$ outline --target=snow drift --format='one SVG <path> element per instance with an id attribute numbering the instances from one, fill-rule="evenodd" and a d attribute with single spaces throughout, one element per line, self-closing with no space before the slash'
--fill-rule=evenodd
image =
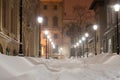
<path id="1" fill-rule="evenodd" d="M 27 57 L 9 56 L 8 56 L 1 54 L 0 55 L 0 80 L 120 80 L 120 64 L 119 59 L 120 61 L 120 57 L 119 55 L 111 54 L 102 54 L 95 56 L 87 58 L 82 58 L 76 59 L 78 58 L 70 59 L 64 59 L 60 60 L 52 59 L 45 59 L 39 58 Z"/>

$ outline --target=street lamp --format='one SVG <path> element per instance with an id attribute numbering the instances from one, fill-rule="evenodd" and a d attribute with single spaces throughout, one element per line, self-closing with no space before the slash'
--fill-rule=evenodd
<path id="1" fill-rule="evenodd" d="M 60 54 L 62 58 L 62 54 L 63 48 L 60 48 Z"/>
<path id="2" fill-rule="evenodd" d="M 120 5 L 119 4 L 115 4 L 114 7 L 114 9 L 116 13 L 116 22 L 117 26 L 116 29 L 117 33 L 116 31 L 117 43 L 116 47 L 117 53 L 118 55 L 119 53 L 119 27 L 118 23 L 119 25 L 118 18 L 118 13 L 120 9 Z"/>
<path id="3" fill-rule="evenodd" d="M 47 37 L 48 43 L 47 41 L 48 45 L 48 51 L 47 49 L 48 55 L 48 59 L 50 55 L 49 51 L 50 53 L 49 48 L 50 48 L 49 45 L 50 36 L 48 34 Z"/>
<path id="4" fill-rule="evenodd" d="M 86 39 L 83 35 L 82 39 L 83 43 L 83 58 L 84 56 L 84 42 Z"/>
<path id="5" fill-rule="evenodd" d="M 37 20 L 39 24 L 39 57 L 41 57 L 41 23 L 43 22 L 43 18 L 39 16 L 37 19 Z"/>
<path id="6" fill-rule="evenodd" d="M 48 30 L 44 30 L 46 31 L 44 32 L 46 37 L 46 60 L 48 58 L 47 47 L 47 38 L 49 31 Z"/>
<path id="7" fill-rule="evenodd" d="M 89 34 L 87 33 L 85 33 L 85 37 L 89 37 Z"/>
<path id="8" fill-rule="evenodd" d="M 87 53 L 87 58 L 88 56 L 88 40 L 89 34 L 87 33 L 85 33 L 85 37 L 87 38 L 86 41 Z"/>
<path id="9" fill-rule="evenodd" d="M 95 49 L 94 47 L 95 51 L 95 55 L 97 55 L 96 48 L 96 31 L 98 28 L 98 26 L 97 25 L 93 25 L 93 29 L 95 30 Z"/>
<path id="10" fill-rule="evenodd" d="M 80 49 L 79 51 L 80 53 L 80 58 L 82 54 L 82 40 L 79 40 L 79 42 L 80 46 L 79 44 Z"/>
<path id="11" fill-rule="evenodd" d="M 76 45 L 76 51 L 75 56 L 78 57 L 79 47 L 79 42 L 77 42 Z"/>
<path id="12" fill-rule="evenodd" d="M 55 45 L 52 45 L 53 49 L 55 49 Z"/>
<path id="13" fill-rule="evenodd" d="M 23 56 L 23 55 L 22 42 L 22 0 L 20 0 L 19 8 L 20 7 L 19 9 L 20 13 L 20 17 L 19 15 L 20 19 L 20 38 L 19 51 L 19 56 Z"/>

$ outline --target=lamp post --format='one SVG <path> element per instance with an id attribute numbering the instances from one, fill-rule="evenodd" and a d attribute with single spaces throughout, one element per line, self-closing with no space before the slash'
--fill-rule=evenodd
<path id="1" fill-rule="evenodd" d="M 20 38 L 19 51 L 19 56 L 23 56 L 23 55 L 22 42 L 22 0 L 20 0 L 19 8 L 20 7 L 19 9 L 20 13 L 20 17 L 19 15 L 20 19 Z"/>
<path id="2" fill-rule="evenodd" d="M 76 56 L 76 47 L 77 47 L 75 43 L 74 48 L 74 52 L 75 54 L 73 56 L 75 57 Z"/>
<path id="3" fill-rule="evenodd" d="M 82 40 L 79 40 L 79 43 L 80 44 L 79 47 L 80 47 L 80 50 L 82 50 L 82 45 L 81 44 L 82 44 Z M 79 51 L 80 52 L 80 57 L 81 57 L 82 53 L 81 51 Z M 81 47 L 80 46 L 81 46 Z"/>
<path id="4" fill-rule="evenodd" d="M 76 59 L 78 57 L 79 47 L 79 42 L 77 42 L 76 45 L 76 55 L 75 53 Z"/>
<path id="5" fill-rule="evenodd" d="M 60 53 L 61 59 L 63 54 L 62 51 L 63 53 L 63 48 L 60 48 Z"/>
<path id="6" fill-rule="evenodd" d="M 47 42 L 48 44 L 48 50 L 47 48 L 48 56 L 48 60 L 50 55 L 49 52 L 49 41 Z M 50 40 L 50 36 L 48 34 L 47 39 L 48 40 Z"/>
<path id="7" fill-rule="evenodd" d="M 98 26 L 96 25 L 94 25 L 93 28 L 95 31 L 95 40 L 94 38 L 95 42 L 95 49 L 94 47 L 95 51 L 95 55 L 97 55 L 96 48 L 96 31 L 98 28 Z"/>
<path id="8" fill-rule="evenodd" d="M 41 23 L 43 22 L 43 18 L 39 16 L 37 19 L 37 20 L 39 24 L 39 51 L 38 54 L 39 52 L 39 57 L 41 57 Z"/>
<path id="9" fill-rule="evenodd" d="M 117 41 L 116 50 L 118 51 L 116 51 L 118 55 L 119 53 L 119 27 L 118 23 L 119 25 L 118 18 L 118 14 L 120 7 L 120 5 L 119 4 L 115 4 L 114 7 L 114 9 L 116 13 L 116 25 L 117 23 L 116 32 L 117 30 L 116 35 Z"/>
<path id="10" fill-rule="evenodd" d="M 87 38 L 86 41 L 87 53 L 87 58 L 88 56 L 88 40 L 89 34 L 87 33 L 85 33 L 85 37 Z"/>
<path id="11" fill-rule="evenodd" d="M 83 35 L 82 39 L 83 43 L 83 58 L 84 56 L 84 42 L 86 39 Z"/>
<path id="12" fill-rule="evenodd" d="M 47 31 L 49 30 L 45 30 L 45 33 L 44 31 L 46 38 L 46 60 L 48 58 L 47 47 L 47 36 L 49 32 Z"/>
<path id="13" fill-rule="evenodd" d="M 51 50 L 52 52 L 51 47 L 52 43 L 51 45 L 52 39 L 49 39 L 49 47 L 50 49 L 49 54 L 51 58 Z"/>

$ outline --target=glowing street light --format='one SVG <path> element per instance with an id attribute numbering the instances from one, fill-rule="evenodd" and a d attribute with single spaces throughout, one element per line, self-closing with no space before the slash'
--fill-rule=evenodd
<path id="1" fill-rule="evenodd" d="M 76 46 L 79 46 L 79 43 L 76 43 Z"/>
<path id="2" fill-rule="evenodd" d="M 118 55 L 119 53 L 119 48 L 120 50 L 119 43 L 119 27 L 118 23 L 119 25 L 118 18 L 118 13 L 120 9 L 120 5 L 119 4 L 115 4 L 114 7 L 114 9 L 116 13 L 116 22 L 117 28 L 116 26 L 117 33 L 116 34 L 117 42 L 116 51 Z"/>
<path id="3" fill-rule="evenodd" d="M 47 47 L 47 39 L 51 36 L 48 35 L 49 31 L 47 30 L 44 31 L 44 32 L 46 36 L 46 60 L 48 58 L 48 54 Z"/>
<path id="4" fill-rule="evenodd" d="M 120 5 L 119 4 L 115 4 L 114 6 L 114 10 L 117 12 L 119 12 L 120 8 Z"/>
<path id="5" fill-rule="evenodd" d="M 52 45 L 53 49 L 55 49 L 55 45 Z"/>
<path id="6" fill-rule="evenodd" d="M 89 34 L 87 33 L 85 33 L 85 37 L 89 37 Z"/>
<path id="7" fill-rule="evenodd" d="M 93 28 L 95 31 L 99 28 L 98 27 L 97 25 L 94 25 Z"/>
<path id="8" fill-rule="evenodd" d="M 94 47 L 95 51 L 95 55 L 97 55 L 96 48 L 96 31 L 98 28 L 98 26 L 97 25 L 93 25 L 93 29 L 95 30 L 95 49 Z"/>
<path id="9" fill-rule="evenodd" d="M 38 23 L 42 23 L 43 22 L 43 18 L 39 16 L 37 19 Z"/>
<path id="10" fill-rule="evenodd" d="M 87 40 L 86 39 L 83 35 L 82 40 L 83 41 Z"/>
<path id="11" fill-rule="evenodd" d="M 44 31 L 45 35 L 48 35 L 49 31 L 47 30 Z"/>
<path id="12" fill-rule="evenodd" d="M 83 58 L 84 56 L 84 42 L 86 39 L 83 35 L 82 39 L 83 43 Z"/>
<path id="13" fill-rule="evenodd" d="M 41 55 L 41 25 L 43 21 L 43 18 L 39 16 L 38 18 L 37 16 L 37 20 L 39 24 L 39 58 Z"/>
<path id="14" fill-rule="evenodd" d="M 82 42 L 82 40 L 79 40 L 80 45 Z"/>
<path id="15" fill-rule="evenodd" d="M 89 34 L 87 33 L 85 33 L 85 37 L 87 38 L 86 41 L 86 47 L 87 49 L 86 48 L 87 52 L 87 58 L 88 56 L 88 40 Z"/>

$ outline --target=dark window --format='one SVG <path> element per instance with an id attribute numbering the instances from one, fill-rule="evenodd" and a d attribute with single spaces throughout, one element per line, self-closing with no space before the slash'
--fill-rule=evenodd
<path id="1" fill-rule="evenodd" d="M 46 26 L 48 25 L 48 17 L 45 16 L 44 18 L 43 25 Z"/>
<path id="2" fill-rule="evenodd" d="M 54 5 L 54 8 L 52 9 L 57 10 L 57 5 Z"/>
<path id="3" fill-rule="evenodd" d="M 44 5 L 44 10 L 47 10 L 47 5 Z"/>
<path id="4" fill-rule="evenodd" d="M 54 39 L 58 39 L 58 34 L 54 34 Z"/>
<path id="5" fill-rule="evenodd" d="M 53 27 L 57 27 L 58 25 L 58 17 L 54 16 L 53 19 Z"/>

